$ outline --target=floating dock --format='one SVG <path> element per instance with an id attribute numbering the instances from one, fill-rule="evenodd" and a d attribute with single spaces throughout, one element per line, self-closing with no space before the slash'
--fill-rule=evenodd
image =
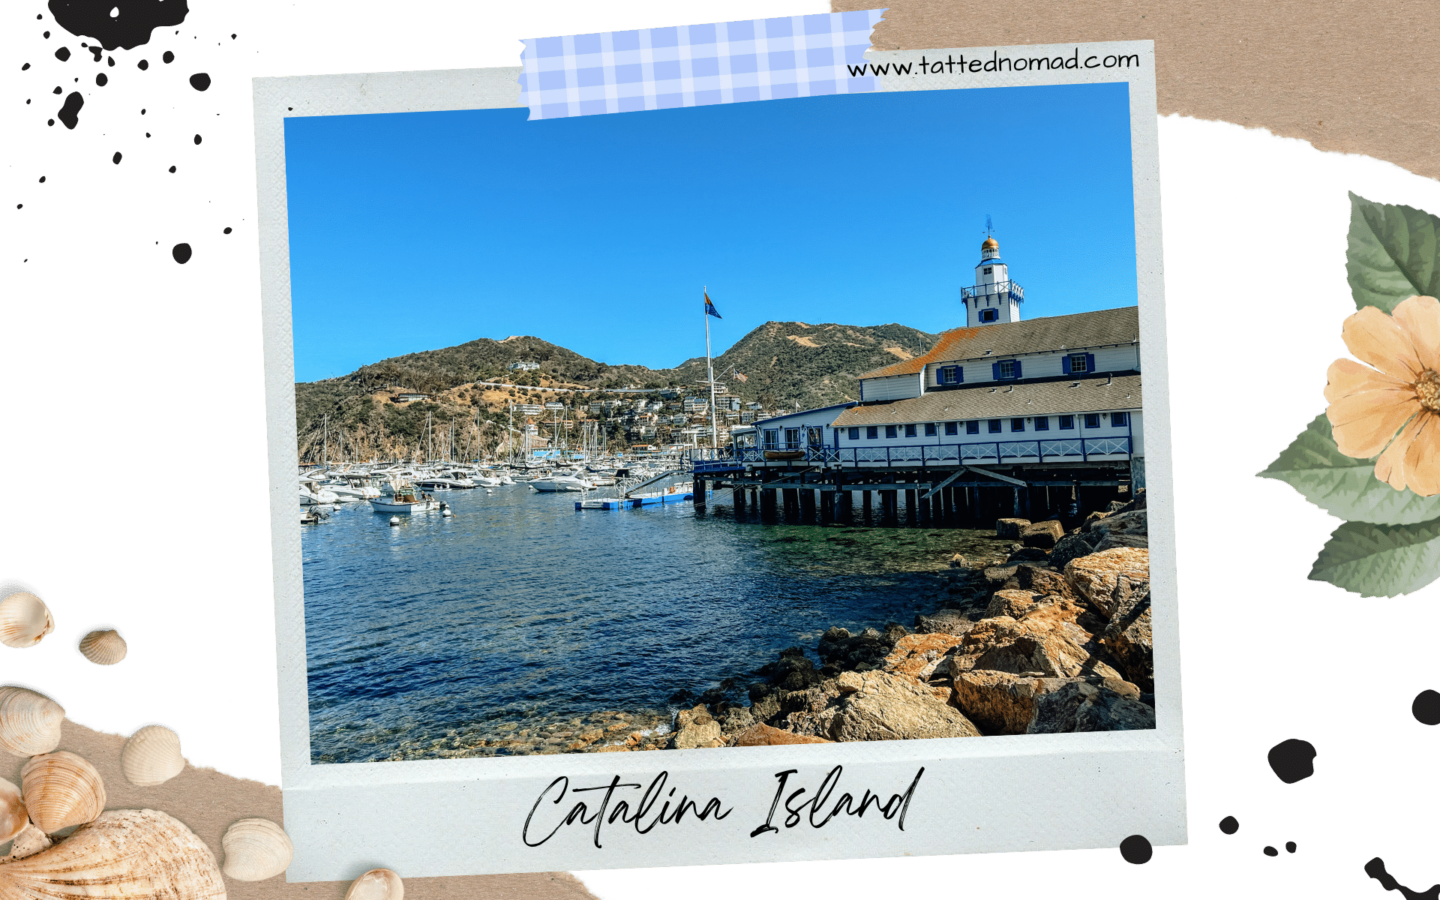
<path id="1" fill-rule="evenodd" d="M 595 509 L 604 510 L 614 510 L 636 508 L 644 506 L 691 502 L 695 499 L 693 492 L 686 491 L 656 495 L 601 499 L 590 499 L 575 502 L 575 510 Z"/>

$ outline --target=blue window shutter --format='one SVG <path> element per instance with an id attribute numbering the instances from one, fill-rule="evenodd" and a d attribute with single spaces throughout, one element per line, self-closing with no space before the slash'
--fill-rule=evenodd
<path id="1" fill-rule="evenodd" d="M 1087 369 L 1090 373 L 1095 371 L 1095 359 L 1094 354 L 1088 353 L 1086 354 L 1087 362 Z"/>
<path id="2" fill-rule="evenodd" d="M 954 369 L 956 383 L 963 383 L 964 379 L 964 370 L 962 366 L 956 366 Z"/>
<path id="3" fill-rule="evenodd" d="M 992 377 L 995 381 L 1000 379 L 1000 366 L 998 361 L 993 363 L 992 364 Z"/>
<path id="4" fill-rule="evenodd" d="M 1022 368 L 1021 361 L 1017 359 L 1014 362 L 1013 366 L 1014 378 L 1018 379 L 1022 377 Z"/>
<path id="5" fill-rule="evenodd" d="M 1067 353 L 1062 359 L 1062 373 L 1067 375 L 1072 374 L 1071 359 Z"/>

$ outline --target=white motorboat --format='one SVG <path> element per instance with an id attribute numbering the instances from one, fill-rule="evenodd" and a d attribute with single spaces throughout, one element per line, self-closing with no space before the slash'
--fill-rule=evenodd
<path id="1" fill-rule="evenodd" d="M 301 506 L 326 505 L 340 502 L 339 496 L 324 486 L 313 480 L 306 479 L 301 481 L 299 485 L 299 498 Z"/>
<path id="2" fill-rule="evenodd" d="M 593 485 L 588 481 L 577 476 L 569 474 L 557 474 L 549 476 L 538 478 L 529 482 L 531 488 L 538 492 L 583 492 L 593 489 Z"/>
<path id="3" fill-rule="evenodd" d="M 375 512 L 386 514 L 410 514 L 440 509 L 444 504 L 436 500 L 427 493 L 420 492 L 411 486 L 396 487 L 393 495 L 387 499 L 373 499 L 369 501 Z"/>

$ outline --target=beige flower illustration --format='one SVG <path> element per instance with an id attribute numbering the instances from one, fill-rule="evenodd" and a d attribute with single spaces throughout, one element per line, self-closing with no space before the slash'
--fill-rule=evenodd
<path id="1" fill-rule="evenodd" d="M 1413 296 L 1399 303 L 1391 316 L 1374 307 L 1364 308 L 1344 321 L 1342 336 L 1351 353 L 1369 366 L 1347 359 L 1336 360 L 1329 368 L 1325 395 L 1329 403 L 1327 413 L 1339 451 L 1348 456 L 1365 459 L 1377 456 L 1374 475 L 1397 490 L 1408 488 L 1421 496 L 1440 494 L 1440 300 L 1426 296 Z"/>

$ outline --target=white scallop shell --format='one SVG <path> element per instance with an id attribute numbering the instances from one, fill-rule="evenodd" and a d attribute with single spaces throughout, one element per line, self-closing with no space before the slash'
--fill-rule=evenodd
<path id="1" fill-rule="evenodd" d="M 383 868 L 367 871 L 352 883 L 343 900 L 403 900 L 404 890 L 402 879 L 394 871 Z"/>
<path id="2" fill-rule="evenodd" d="M 293 854 L 293 845 L 281 827 L 266 818 L 247 818 L 236 821 L 229 827 L 222 838 L 222 848 L 224 852 L 223 872 L 228 877 L 242 881 L 261 881 L 283 873 L 290 864 Z"/>
<path id="3" fill-rule="evenodd" d="M 52 834 L 62 829 L 92 821 L 104 810 L 106 795 L 101 777 L 96 769 L 84 758 L 67 750 L 33 756 L 21 770 L 23 793 L 30 820 L 45 833 Z"/>
<path id="4" fill-rule="evenodd" d="M 79 648 L 82 654 L 91 662 L 101 665 L 113 665 L 123 660 L 127 653 L 127 645 L 123 638 L 114 630 L 96 630 L 88 633 L 80 641 Z"/>
<path id="5" fill-rule="evenodd" d="M 26 757 L 50 752 L 59 745 L 65 712 L 59 704 L 39 693 L 20 687 L 6 686 L 0 688 L 0 749 L 17 756 Z"/>
<path id="6" fill-rule="evenodd" d="M 48 608 L 36 595 L 26 592 L 16 592 L 0 600 L 0 643 L 15 648 L 27 648 L 37 645 L 44 636 L 54 630 L 54 621 Z"/>
<path id="7" fill-rule="evenodd" d="M 184 769 L 186 762 L 182 754 L 178 735 L 170 729 L 160 725 L 152 725 L 140 729 L 130 736 L 122 748 L 120 759 L 121 771 L 127 781 L 136 786 L 154 786 L 165 782 L 179 774 Z"/>
<path id="8" fill-rule="evenodd" d="M 28 826 L 28 815 L 19 787 L 0 777 L 0 844 L 10 841 Z"/>
<path id="9" fill-rule="evenodd" d="M 111 810 L 56 845 L 34 855 L 0 864 L 0 900 L 126 900 L 133 897 L 165 900 L 225 900 L 226 890 L 212 852 L 188 827 L 158 810 Z"/>

